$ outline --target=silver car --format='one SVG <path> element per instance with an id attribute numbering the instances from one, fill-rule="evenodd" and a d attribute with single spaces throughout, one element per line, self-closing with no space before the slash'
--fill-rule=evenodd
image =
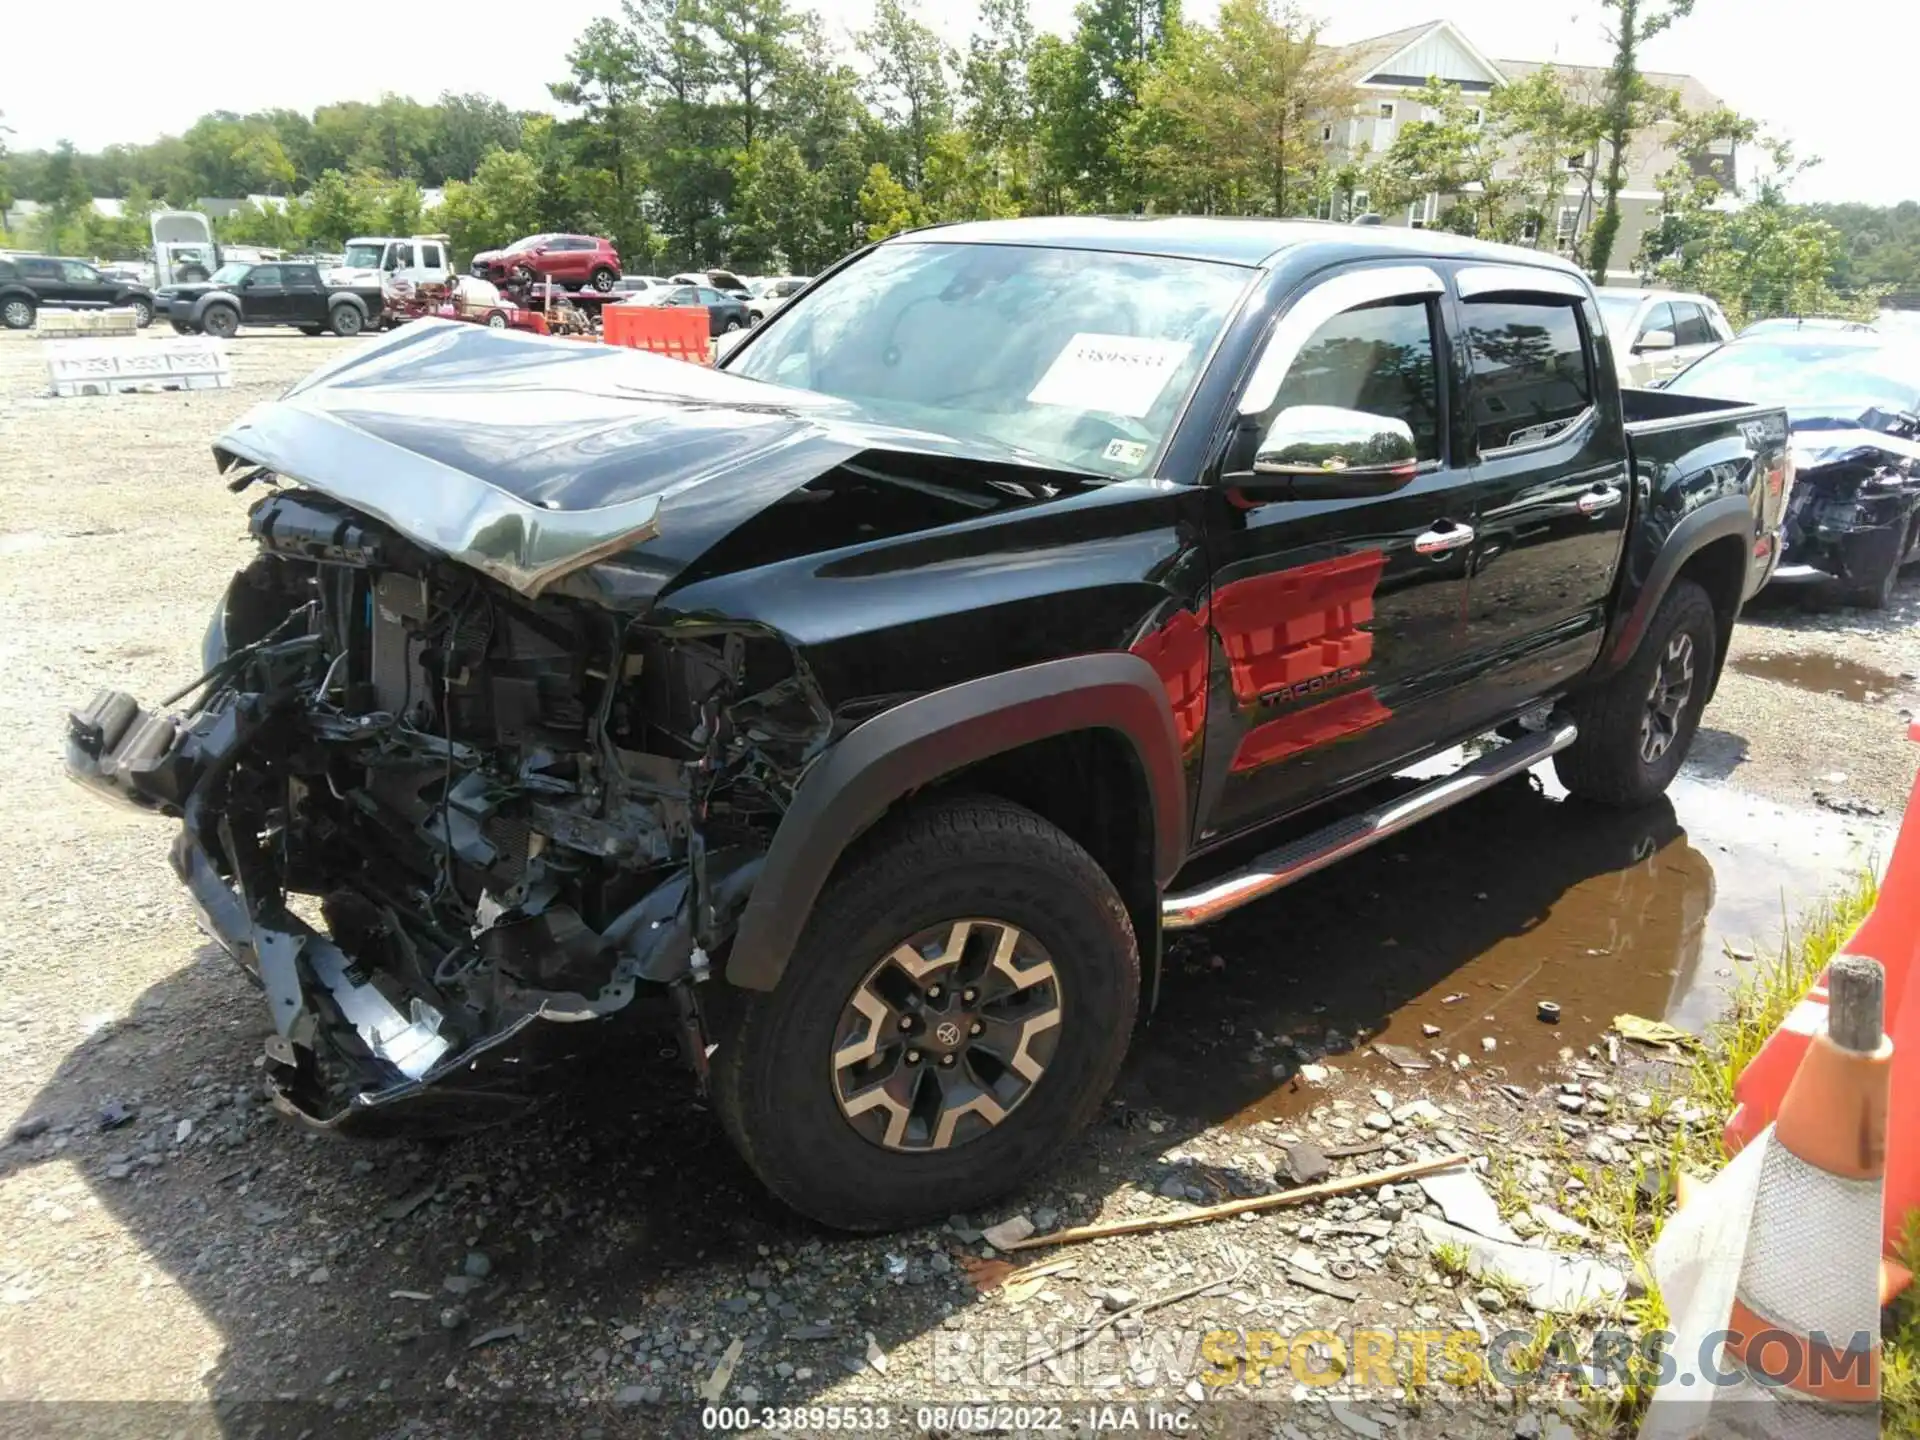
<path id="1" fill-rule="evenodd" d="M 1717 304 L 1702 294 L 1610 287 L 1597 291 L 1601 314 L 1612 343 L 1620 384 L 1644 388 L 1668 378 L 1733 337 L 1731 326 Z"/>

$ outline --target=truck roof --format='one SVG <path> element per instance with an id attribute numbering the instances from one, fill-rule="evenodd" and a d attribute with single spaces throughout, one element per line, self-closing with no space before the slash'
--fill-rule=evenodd
<path id="1" fill-rule="evenodd" d="M 920 242 L 1027 245 L 1130 253 L 1262 267 L 1286 250 L 1310 244 L 1350 243 L 1357 254 L 1426 255 L 1533 265 L 1575 275 L 1583 273 L 1562 257 L 1522 247 L 1496 244 L 1439 231 L 1349 225 L 1313 220 L 1284 220 L 1250 217 L 1120 216 L 1061 216 L 958 223 L 905 232 L 883 243 Z"/>

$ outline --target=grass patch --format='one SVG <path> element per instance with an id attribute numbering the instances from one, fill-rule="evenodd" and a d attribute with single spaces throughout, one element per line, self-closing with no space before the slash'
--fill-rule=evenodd
<path id="1" fill-rule="evenodd" d="M 1920 1280 L 1896 1299 L 1883 1326 L 1882 1376 L 1882 1435 L 1909 1437 L 1920 1435 L 1920 1292 Z M 1908 1214 L 1896 1257 L 1904 1265 L 1920 1276 L 1920 1211 Z"/>

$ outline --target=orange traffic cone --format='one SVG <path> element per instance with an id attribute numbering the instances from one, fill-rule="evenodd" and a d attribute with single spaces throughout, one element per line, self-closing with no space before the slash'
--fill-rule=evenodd
<path id="1" fill-rule="evenodd" d="M 1893 1045 L 1881 1031 L 1886 980 L 1880 964 L 1868 957 L 1845 955 L 1829 967 L 1829 1026 L 1813 1038 L 1784 1098 L 1761 1165 L 1753 1217 L 1729 1319 L 1724 1368 L 1742 1378 L 1714 1403 L 1729 1406 L 1735 1426 L 1760 1435 L 1877 1435 L 1879 1416 L 1882 1192 Z"/>
<path id="2" fill-rule="evenodd" d="M 1868 1440 L 1878 1432 L 1880 1387 L 1879 1310 L 1888 1283 L 1879 1258 L 1888 1112 L 1895 1046 L 1883 1033 L 1886 975 L 1871 958 L 1844 954 L 1830 965 L 1828 1023 L 1812 1037 L 1781 1103 L 1777 1124 L 1766 1128 L 1669 1220 L 1650 1256 L 1670 1317 L 1674 1372 L 1656 1388 L 1639 1440 L 1695 1440 L 1725 1436 Z"/>

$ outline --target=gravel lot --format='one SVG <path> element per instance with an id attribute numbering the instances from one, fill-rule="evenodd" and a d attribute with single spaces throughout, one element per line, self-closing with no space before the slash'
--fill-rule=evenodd
<path id="1" fill-rule="evenodd" d="M 1617 1075 L 1603 1031 L 1621 1011 L 1696 1021 L 1790 911 L 1883 849 L 1915 771 L 1904 730 L 1920 689 L 1920 585 L 1910 578 L 1885 616 L 1770 599 L 1743 623 L 1695 764 L 1670 805 L 1630 818 L 1587 813 L 1543 785 L 1512 786 L 1175 948 L 1162 1006 L 1102 1123 L 1026 1195 L 943 1228 L 857 1242 L 819 1231 L 768 1202 L 737 1163 L 670 1058 L 646 1051 L 602 1061 L 541 1112 L 505 1131 L 435 1145 L 321 1142 L 272 1117 L 259 1099 L 255 1059 L 268 1028 L 255 990 L 199 936 L 164 859 L 170 826 L 103 807 L 59 775 L 63 710 L 105 683 L 157 697 L 192 675 L 207 611 L 243 552 L 245 505 L 214 477 L 207 445 L 222 426 L 349 343 L 273 332 L 237 340 L 232 391 L 48 401 L 38 340 L 0 334 L 0 632 L 8 873 L 0 898 L 0 1234 L 0 1401 L 168 1401 L 170 1409 L 84 1411 L 131 1434 L 528 1433 L 536 1423 L 641 1435 L 695 1432 L 694 1398 L 740 1341 L 725 1398 L 748 1405 L 894 1402 L 893 1432 L 916 1433 L 912 1403 L 1015 1397 L 1067 1406 L 1150 1401 L 1201 1412 L 1214 1434 L 1514 1434 L 1516 1393 L 1495 1385 L 1421 1405 L 1385 1387 L 1334 1410 L 1287 1374 L 1220 1390 L 1243 1405 L 1217 1404 L 1196 1349 L 1203 1331 L 1374 1323 L 1432 1329 L 1533 1323 L 1513 1294 L 1439 1273 L 1416 1226 L 1427 1199 L 1412 1185 L 1261 1217 L 1037 1253 L 1073 1267 L 1008 1283 L 978 1229 L 1016 1215 L 1051 1226 L 1170 1213 L 1189 1202 L 1268 1192 L 1325 1153 L 1336 1176 L 1459 1148 L 1477 1156 L 1506 1212 L 1529 1201 L 1599 1221 L 1604 1171 L 1689 1118 L 1648 1107 L 1639 1070 Z M 1094 1317 L 1196 1288 L 1204 1292 L 1115 1323 L 1100 1342 L 1004 1386 L 981 1369 L 1038 1333 L 1058 1341 Z M 0 1407 L 19 1434 L 73 1421 L 67 1408 Z M 1562 1006 L 1557 1028 L 1533 1019 L 1542 999 Z"/>

